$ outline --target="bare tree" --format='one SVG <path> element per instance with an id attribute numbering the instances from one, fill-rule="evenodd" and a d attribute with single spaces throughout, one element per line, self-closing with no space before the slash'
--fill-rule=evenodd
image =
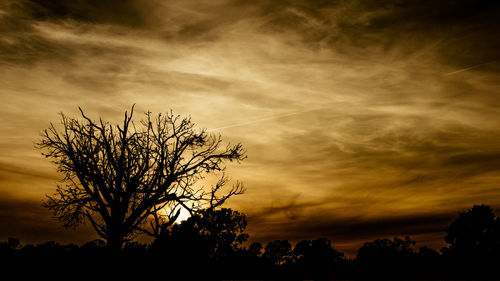
<path id="1" fill-rule="evenodd" d="M 53 124 L 43 132 L 41 141 L 36 145 L 45 157 L 49 158 L 56 164 L 58 171 L 64 174 L 64 185 L 57 186 L 57 192 L 44 202 L 44 206 L 54 211 L 54 215 L 67 227 L 77 226 L 87 219 L 99 235 L 107 241 L 108 248 L 120 249 L 125 242 L 134 238 L 138 231 L 157 236 L 176 220 L 182 208 L 192 213 L 204 208 L 214 208 L 223 204 L 229 197 L 243 193 L 243 185 L 238 182 L 228 190 L 223 190 L 223 186 L 228 182 L 224 174 L 210 191 L 195 185 L 209 174 L 225 171 L 225 162 L 242 160 L 247 157 L 241 144 L 222 146 L 221 135 L 208 134 L 205 130 L 196 129 L 190 118 L 183 118 L 172 113 L 153 115 L 149 112 L 145 114 L 145 119 L 136 124 L 132 119 L 134 107 L 128 115 L 126 111 L 122 125 L 113 125 L 100 119 L 95 121 L 86 116 L 80 108 L 82 120 L 70 118 L 61 113 L 61 125 L 59 129 Z"/>

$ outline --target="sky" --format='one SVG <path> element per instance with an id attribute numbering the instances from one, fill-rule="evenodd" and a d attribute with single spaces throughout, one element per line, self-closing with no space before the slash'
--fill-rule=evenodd
<path id="1" fill-rule="evenodd" d="M 50 122 L 59 122 L 58 112 L 77 118 L 79 105 L 90 117 L 119 122 L 134 103 L 138 120 L 146 110 L 154 113 L 172 111 L 183 116 L 190 116 L 197 126 L 222 135 L 225 141 L 244 144 L 248 157 L 241 164 L 228 166 L 227 175 L 244 183 L 247 192 L 230 200 L 227 206 L 247 214 L 250 240 L 265 242 L 277 239 L 301 240 L 325 237 L 332 240 L 334 247 L 352 256 L 364 242 L 386 237 L 409 236 L 417 241 L 417 246 L 444 247 L 444 229 L 459 213 L 477 204 L 487 204 L 500 211 L 500 23 L 499 1 L 350 1 L 288 0 L 274 1 L 214 0 L 210 1 L 102 0 L 53 1 L 49 0 L 4 0 L 0 5 L 0 177 L 0 240 L 17 236 L 23 243 L 37 243 L 48 240 L 79 243 L 97 238 L 88 226 L 68 230 L 61 227 L 41 205 L 46 195 L 54 192 L 62 177 L 34 146 Z"/>

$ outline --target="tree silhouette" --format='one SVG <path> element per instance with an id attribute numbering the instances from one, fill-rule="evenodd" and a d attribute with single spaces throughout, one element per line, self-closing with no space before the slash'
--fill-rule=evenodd
<path id="1" fill-rule="evenodd" d="M 265 250 L 263 254 L 263 257 L 269 261 L 270 263 L 275 264 L 277 265 L 282 264 L 288 260 L 291 256 L 292 255 L 291 244 L 287 241 L 289 240 L 275 240 L 271 242 L 270 242 L 266 245 Z"/>
<path id="2" fill-rule="evenodd" d="M 248 234 L 243 232 L 247 224 L 245 215 L 227 208 L 216 210 L 211 208 L 199 211 L 180 224 L 176 224 L 169 230 L 155 240 L 154 246 L 164 250 L 172 250 L 176 252 L 185 252 L 185 245 L 191 249 L 191 253 L 195 252 L 199 256 L 204 256 L 207 258 L 216 258 L 230 255 L 236 252 L 243 242 L 248 239 Z"/>
<path id="3" fill-rule="evenodd" d="M 209 241 L 211 252 L 211 256 L 223 256 L 228 255 L 236 251 L 241 244 L 248 239 L 249 235 L 243 232 L 247 225 L 246 216 L 243 214 L 227 208 L 223 208 L 219 210 L 209 209 L 203 210 L 196 215 L 188 219 L 193 221 L 196 229 L 205 240 Z"/>
<path id="4" fill-rule="evenodd" d="M 248 248 L 248 252 L 252 255 L 256 257 L 261 255 L 262 253 L 262 249 L 263 247 L 261 243 L 257 242 L 254 242 L 250 244 Z"/>
<path id="5" fill-rule="evenodd" d="M 228 181 L 224 174 L 210 191 L 196 187 L 196 183 L 208 174 L 224 171 L 226 161 L 240 161 L 246 157 L 241 144 L 222 146 L 221 136 L 211 135 L 204 130 L 198 130 L 189 118 L 182 118 L 171 113 L 159 114 L 155 117 L 149 112 L 145 114 L 145 119 L 138 123 L 133 123 L 133 106 L 130 114 L 125 112 L 123 123 L 119 125 L 114 125 L 100 119 L 95 121 L 86 116 L 80 108 L 82 120 L 68 117 L 61 113 L 61 129 L 52 124 L 43 132 L 42 139 L 37 145 L 44 155 L 55 163 L 59 172 L 64 173 L 66 185 L 58 186 L 56 194 L 48 197 L 44 206 L 54 211 L 54 215 L 66 226 L 75 226 L 88 219 L 99 235 L 107 241 L 108 248 L 121 249 L 124 242 L 130 241 L 139 230 L 156 237 L 176 220 L 182 207 L 192 213 L 208 206 L 213 208 L 222 204 L 230 197 L 243 192 L 243 187 L 239 182 L 229 190 L 221 194 L 222 188 Z"/>
<path id="6" fill-rule="evenodd" d="M 93 250 L 97 249 L 104 248 L 106 244 L 105 241 L 104 241 L 100 239 L 94 239 L 96 240 L 89 241 L 85 243 L 81 246 L 81 249 L 86 249 Z"/>
<path id="7" fill-rule="evenodd" d="M 336 251 L 331 245 L 331 241 L 325 238 L 319 238 L 315 240 L 303 240 L 297 243 L 293 251 L 293 255 L 294 254 L 298 262 L 304 264 L 308 266 L 325 267 L 330 267 L 334 264 L 340 262 L 343 258 L 343 253 Z"/>
<path id="8" fill-rule="evenodd" d="M 315 240 L 302 240 L 296 244 L 293 250 L 293 254 L 295 259 L 296 265 L 304 276 L 308 278 L 313 277 L 316 279 L 320 278 L 326 280 L 331 279 L 327 277 L 332 273 L 335 266 L 344 260 L 344 254 L 334 249 L 331 244 L 331 241 L 325 238 L 319 238 Z"/>
<path id="9" fill-rule="evenodd" d="M 480 257 L 497 258 L 500 254 L 500 218 L 496 217 L 491 207 L 486 205 L 474 205 L 469 211 L 460 213 L 457 219 L 450 224 L 446 231 L 447 234 L 445 240 L 450 246 L 442 251 L 446 254 L 461 258 L 476 259 Z"/>
<path id="10" fill-rule="evenodd" d="M 357 255 L 357 259 L 361 262 L 368 263 L 372 262 L 375 263 L 395 261 L 397 260 L 401 261 L 401 258 L 410 257 L 414 252 L 414 247 L 416 242 L 412 240 L 408 237 L 402 239 L 395 237 L 393 240 L 389 239 L 377 239 L 371 242 L 366 242 L 359 250 Z"/>

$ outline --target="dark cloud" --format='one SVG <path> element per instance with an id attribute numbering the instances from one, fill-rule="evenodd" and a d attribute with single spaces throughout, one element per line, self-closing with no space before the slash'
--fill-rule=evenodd
<path id="1" fill-rule="evenodd" d="M 3 14 L 0 17 L 0 34 L 2 38 L 0 41 L 0 63 L 32 63 L 41 59 L 46 59 L 54 57 L 61 57 L 68 58 L 73 52 L 71 49 L 49 41 L 39 36 L 33 26 L 33 19 L 27 14 L 20 3 L 8 1 L 2 9 Z"/>
<path id="2" fill-rule="evenodd" d="M 128 27 L 137 28 L 148 26 L 152 19 L 153 10 L 158 7 L 155 1 L 121 0 L 88 0 L 66 1 L 58 0 L 54 1 L 48 0 L 28 0 L 20 2 L 26 13 L 36 20 L 58 22 L 72 20 L 85 23 L 100 24 L 112 24 L 123 25 Z"/>
<path id="3" fill-rule="evenodd" d="M 98 238 L 90 226 L 84 226 L 77 229 L 64 229 L 57 221 L 53 220 L 50 212 L 41 206 L 42 201 L 35 201 L 6 196 L 3 194 L 0 200 L 0 225 L 3 225 L 0 229 L 0 236 L 2 240 L 10 237 L 19 238 L 22 244 L 36 244 L 45 241 L 55 241 L 65 243 L 81 243 Z"/>
<path id="4" fill-rule="evenodd" d="M 263 209 L 261 213 L 252 214 L 248 216 L 249 224 L 249 230 L 252 240 L 270 242 L 278 237 L 289 240 L 294 243 L 301 240 L 325 237 L 332 240 L 334 244 L 351 256 L 355 255 L 356 251 L 365 242 L 382 238 L 403 237 L 407 236 L 427 244 L 419 243 L 418 247 L 433 245 L 437 250 L 445 245 L 443 238 L 447 227 L 457 217 L 458 212 L 450 212 L 428 213 L 407 215 L 393 214 L 389 217 L 359 217 L 337 212 L 333 210 L 316 212 L 307 216 L 303 216 L 300 220 L 289 220 L 277 222 L 278 221 L 264 218 L 268 216 L 268 211 Z"/>
<path id="5" fill-rule="evenodd" d="M 487 153 L 464 153 L 451 156 L 443 163 L 447 165 L 460 166 L 468 165 L 475 166 L 482 166 L 486 169 L 494 169 L 492 170 L 500 169 L 500 153 L 496 152 L 491 152 Z"/>
<path id="6" fill-rule="evenodd" d="M 384 53 L 396 51 L 408 56 L 432 45 L 445 61 L 458 67 L 490 62 L 499 59 L 497 51 L 500 47 L 500 39 L 489 34 L 497 34 L 500 30 L 497 19 L 499 15 L 499 4 L 494 1 L 377 1 L 373 2 L 349 1 L 258 1 L 251 4 L 240 1 L 227 1 L 215 4 L 197 4 L 190 1 L 184 2 L 168 1 L 162 4 L 156 1 L 134 0 L 121 1 L 113 0 L 100 1 L 94 0 L 62 1 L 39 0 L 7 1 L 2 18 L 2 33 L 11 37 L 10 43 L 2 47 L 4 55 L 11 60 L 21 57 L 33 57 L 63 54 L 71 49 L 45 41 L 33 32 L 33 22 L 45 22 L 77 26 L 114 25 L 125 28 L 114 32 L 125 33 L 130 30 L 139 29 L 161 36 L 168 40 L 179 40 L 183 42 L 215 41 L 232 29 L 232 25 L 244 20 L 254 20 L 263 32 L 299 34 L 303 39 L 303 43 L 315 47 L 328 46 L 336 51 L 367 58 L 376 48 Z M 16 51 L 15 45 L 25 47 Z M 370 49 L 366 54 L 362 54 L 363 49 Z M 19 44 L 12 43 L 16 37 Z M 203 13 L 198 12 L 202 7 Z"/>
<path id="7" fill-rule="evenodd" d="M 320 207 L 320 206 L 326 204 L 323 202 L 298 202 L 299 194 L 295 194 L 288 203 L 282 205 L 272 206 L 260 209 L 258 213 L 253 213 L 249 215 L 249 219 L 251 218 L 252 221 L 257 221 L 265 220 L 270 217 L 284 215 L 287 219 L 292 220 L 297 220 L 304 212 L 306 210 L 310 208 Z"/>
<path id="8" fill-rule="evenodd" d="M 278 32 L 293 32 L 302 36 L 306 44 L 327 44 L 339 52 L 351 54 L 363 49 L 379 49 L 385 53 L 396 51 L 408 56 L 432 45 L 444 61 L 457 67 L 469 66 L 499 59 L 500 39 L 496 36 L 489 36 L 500 32 L 500 25 L 497 20 L 500 15 L 500 4 L 495 1 L 464 1 L 451 0 L 447 1 L 289 1 L 272 2 L 262 5 L 262 14 L 268 19 L 264 28 Z"/>
<path id="9" fill-rule="evenodd" d="M 84 35 L 92 29 L 88 24 L 98 24 L 101 16 L 95 11 L 102 11 L 106 14 L 106 9 L 101 9 L 100 5 L 107 7 L 108 12 L 114 12 L 121 13 L 122 2 L 110 3 L 113 1 L 99 1 L 80 6 L 84 1 L 7 1 L 0 9 L 0 34 L 2 38 L 0 42 L 0 63 L 17 64 L 26 64 L 31 65 L 41 61 L 62 62 L 69 64 L 77 58 L 91 56 L 95 57 L 108 54 L 117 55 L 131 54 L 131 47 L 122 46 L 118 47 L 107 45 L 103 43 L 70 42 L 50 37 L 51 33 L 58 32 L 57 28 L 71 28 Z M 53 24 L 54 30 L 49 30 L 49 37 L 41 31 L 39 26 L 44 23 Z M 124 14 L 121 18 L 132 21 L 131 25 L 135 25 L 133 18 Z M 131 14 L 135 14 L 134 9 L 129 8 Z M 96 22 L 91 21 L 95 15 Z M 111 16 L 110 22 L 114 21 Z"/>

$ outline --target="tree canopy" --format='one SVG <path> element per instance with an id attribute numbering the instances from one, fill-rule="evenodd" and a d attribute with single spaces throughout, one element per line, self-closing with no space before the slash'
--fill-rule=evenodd
<path id="1" fill-rule="evenodd" d="M 493 258 L 494 254 L 498 259 L 500 256 L 500 218 L 496 217 L 491 207 L 486 205 L 474 205 L 472 208 L 465 212 L 460 213 L 457 219 L 454 220 L 446 230 L 446 234 L 445 241 L 451 245 L 443 250 L 445 253 L 459 258 L 476 259 L 480 257 Z"/>

